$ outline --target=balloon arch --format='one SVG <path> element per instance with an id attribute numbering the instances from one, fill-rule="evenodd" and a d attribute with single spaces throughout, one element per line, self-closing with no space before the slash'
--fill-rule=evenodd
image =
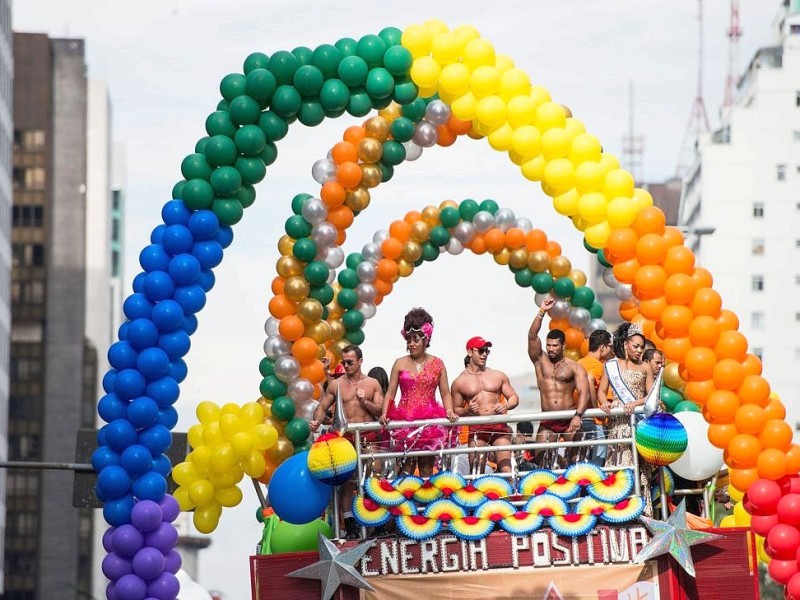
<path id="1" fill-rule="evenodd" d="M 506 153 L 528 181 L 539 182 L 558 213 L 570 218 L 606 270 L 602 279 L 616 291 L 624 319 L 638 323 L 672 363 L 665 379 L 673 389 L 672 399 L 703 411 L 711 444 L 723 450 L 737 504 L 737 520 L 767 539 L 761 546 L 773 578 L 787 586 L 787 595 L 800 598 L 797 551 L 800 546 L 800 454 L 782 404 L 761 374 L 761 361 L 750 352 L 733 313 L 724 309 L 709 272 L 697 265 L 679 230 L 665 226 L 664 214 L 575 117 L 468 25 L 449 30 L 440 20 L 319 46 L 247 56 L 242 72 L 226 75 L 219 86 L 223 99 L 205 121 L 207 135 L 181 163 L 182 177 L 139 259 L 142 268 L 123 307 L 127 318 L 108 354 L 110 365 L 97 411 L 104 422 L 92 461 L 108 527 L 104 540 L 108 598 L 175 598 L 178 592 L 175 518 L 180 510 L 194 510 L 194 524 L 203 533 L 215 529 L 224 506 L 236 506 L 243 496 L 237 485 L 245 475 L 267 482 L 278 464 L 308 447 L 308 420 L 326 375 L 321 360 L 330 351 L 336 358 L 347 344 L 364 342 L 363 326 L 400 278 L 443 253 L 488 253 L 511 270 L 518 285 L 559 297 L 552 324 L 566 330 L 568 351 L 578 357 L 590 331 L 603 327 L 602 310 L 581 271 L 573 269 L 556 242 L 492 200 L 451 202 L 407 213 L 346 258 L 341 247 L 355 218 L 369 206 L 374 187 L 391 179 L 398 165 L 417 159 L 428 146 L 450 146 L 461 136 L 487 140 L 493 149 Z M 183 359 L 225 249 L 233 240 L 232 228 L 255 199 L 255 187 L 278 156 L 276 145 L 296 120 L 309 127 L 346 113 L 364 118 L 376 109 L 378 114 L 351 128 L 311 170 L 320 191 L 295 196 L 278 247 L 281 255 L 272 287 L 259 401 L 243 405 L 201 403 L 188 438 L 193 451 L 173 470 L 165 455 L 178 414 L 173 406 L 188 370 Z M 170 497 L 165 479 L 171 472 L 179 488 Z"/>

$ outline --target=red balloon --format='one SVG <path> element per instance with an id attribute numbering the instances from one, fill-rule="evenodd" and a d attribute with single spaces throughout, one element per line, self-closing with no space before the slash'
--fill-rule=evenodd
<path id="1" fill-rule="evenodd" d="M 776 482 L 762 478 L 755 481 L 748 490 L 747 494 L 747 498 L 752 508 L 751 514 L 767 515 L 775 513 L 777 506 L 782 494 L 780 486 Z"/>
<path id="2" fill-rule="evenodd" d="M 772 552 L 771 557 L 786 560 L 792 558 L 796 561 L 796 555 L 797 551 L 800 546 L 800 532 L 796 526 L 779 523 L 770 530 L 767 536 L 768 545 Z"/>
<path id="3" fill-rule="evenodd" d="M 796 525 L 800 524 L 800 494 L 792 493 L 781 498 L 777 505 L 777 515 L 780 521 L 785 524 Z"/>
<path id="4" fill-rule="evenodd" d="M 792 560 L 787 560 L 775 559 L 771 560 L 768 566 L 768 571 L 771 578 L 782 585 L 787 585 L 792 578 L 798 571 L 798 565 L 797 560 L 793 558 Z"/>
<path id="5" fill-rule="evenodd" d="M 751 519 L 751 529 L 757 534 L 765 538 L 772 528 L 780 523 L 777 515 L 754 515 Z"/>
<path id="6" fill-rule="evenodd" d="M 800 575 L 796 574 L 790 578 L 786 588 L 786 595 L 789 600 L 800 600 Z"/>

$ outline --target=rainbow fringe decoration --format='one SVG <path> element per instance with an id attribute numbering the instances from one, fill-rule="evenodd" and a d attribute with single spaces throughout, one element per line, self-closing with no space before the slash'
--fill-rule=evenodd
<path id="1" fill-rule="evenodd" d="M 589 495 L 601 501 L 614 504 L 622 500 L 631 494 L 634 486 L 633 470 L 629 469 L 624 469 L 609 474 L 605 479 L 599 482 L 592 484 L 586 488 Z"/>
<path id="2" fill-rule="evenodd" d="M 527 535 L 539 529 L 544 524 L 544 517 L 540 515 L 522 511 L 519 511 L 500 520 L 499 523 L 501 528 L 512 535 Z"/>
<path id="3" fill-rule="evenodd" d="M 506 479 L 493 475 L 485 475 L 478 478 L 473 482 L 473 486 L 484 494 L 485 497 L 490 500 L 496 500 L 500 498 L 511 497 L 514 493 L 514 489 L 511 483 Z"/>
<path id="4" fill-rule="evenodd" d="M 455 492 L 465 487 L 466 485 L 466 481 L 463 476 L 457 473 L 449 471 L 443 471 L 438 473 L 430 478 L 430 483 L 442 493 L 445 497 L 449 497 Z"/>
<path id="5" fill-rule="evenodd" d="M 565 515 L 570 512 L 566 503 L 562 498 L 549 494 L 543 494 L 541 495 L 532 497 L 526 504 L 524 510 L 529 513 L 545 517 Z"/>
<path id="6" fill-rule="evenodd" d="M 612 524 L 618 524 L 634 520 L 640 516 L 644 510 L 645 504 L 642 498 L 633 496 L 617 503 L 600 515 L 602 521 Z"/>
<path id="7" fill-rule="evenodd" d="M 588 534 L 595 526 L 597 521 L 597 517 L 593 515 L 566 514 L 566 515 L 554 516 L 548 517 L 548 525 L 556 534 L 571 537 L 576 537 Z"/>
<path id="8" fill-rule="evenodd" d="M 452 499 L 457 503 L 467 509 L 473 509 L 479 506 L 486 501 L 486 496 L 471 483 L 468 483 L 465 487 L 454 492 Z"/>
<path id="9" fill-rule="evenodd" d="M 353 500 L 352 512 L 355 518 L 361 525 L 368 527 L 376 527 L 385 524 L 392 516 L 388 509 L 378 504 L 371 499 L 363 496 L 356 495 Z"/>
<path id="10" fill-rule="evenodd" d="M 449 530 L 456 536 L 461 539 L 468 540 L 477 540 L 485 537 L 494 529 L 494 522 L 473 516 L 467 516 L 465 518 L 451 521 L 448 525 Z"/>
<path id="11" fill-rule="evenodd" d="M 604 472 L 596 465 L 589 463 L 582 462 L 573 464 L 567 468 L 564 474 L 564 478 L 571 482 L 580 486 L 585 486 L 602 481 L 605 477 Z"/>
<path id="12" fill-rule="evenodd" d="M 401 493 L 387 480 L 383 478 L 371 477 L 366 479 L 364 486 L 365 491 L 375 502 L 384 506 L 396 506 L 406 501 L 405 496 Z"/>
<path id="13" fill-rule="evenodd" d="M 551 471 L 543 469 L 537 469 L 528 473 L 520 482 L 518 487 L 520 496 L 534 496 L 543 494 L 547 492 L 550 485 L 557 481 L 557 476 Z"/>
<path id="14" fill-rule="evenodd" d="M 505 500 L 488 500 L 478 507 L 475 512 L 475 516 L 482 519 L 486 519 L 494 522 L 498 522 L 505 518 L 514 515 L 517 511 L 511 503 Z"/>
<path id="15" fill-rule="evenodd" d="M 461 519 L 467 516 L 465 509 L 449 499 L 441 499 L 435 501 L 428 506 L 423 513 L 426 517 L 443 521 L 450 521 L 456 519 Z"/>
<path id="16" fill-rule="evenodd" d="M 399 477 L 392 482 L 393 487 L 407 499 L 409 500 L 413 499 L 414 495 L 422 486 L 424 482 L 422 478 L 412 475 L 406 475 Z"/>
<path id="17" fill-rule="evenodd" d="M 420 541 L 432 538 L 440 532 L 442 528 L 442 522 L 438 520 L 419 515 L 405 515 L 397 517 L 396 521 L 397 527 L 401 534 L 410 539 Z"/>
<path id="18" fill-rule="evenodd" d="M 434 486 L 430 480 L 423 481 L 422 485 L 413 493 L 413 500 L 418 503 L 423 504 L 427 504 L 436 500 L 442 497 L 442 493 L 441 490 Z"/>

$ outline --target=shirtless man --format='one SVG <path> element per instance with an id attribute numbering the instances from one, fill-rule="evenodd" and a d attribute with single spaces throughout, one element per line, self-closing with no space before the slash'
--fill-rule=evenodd
<path id="1" fill-rule="evenodd" d="M 311 431 L 316 433 L 329 408 L 335 405 L 337 393 L 341 394 L 344 417 L 348 423 L 374 422 L 380 416 L 383 404 L 383 393 L 378 381 L 363 374 L 361 368 L 363 360 L 361 349 L 355 345 L 349 345 L 343 349 L 341 363 L 346 374 L 329 382 L 326 392 L 315 411 L 313 419 L 309 424 Z M 346 507 L 343 515 L 347 539 L 357 539 L 360 535 L 360 529 L 353 516 L 351 509 L 354 487 L 353 481 L 342 486 L 342 506 Z M 363 444 L 370 445 L 379 441 L 379 432 L 366 432 L 360 436 Z M 344 436 L 349 442 L 354 443 L 354 434 L 348 432 Z"/>
<path id="2" fill-rule="evenodd" d="M 486 365 L 492 344 L 481 337 L 477 336 L 470 339 L 466 345 L 468 362 L 465 369 L 453 382 L 451 392 L 455 412 L 460 416 L 479 416 L 504 414 L 518 405 L 519 399 L 509 380 L 508 376 L 501 372 L 487 367 Z M 473 425 L 469 427 L 469 446 L 505 446 L 511 443 L 511 430 L 505 422 L 481 425 Z M 511 452 L 497 450 L 496 455 L 499 472 L 511 472 Z M 483 473 L 485 465 L 486 452 L 478 456 L 474 454 L 472 462 L 472 472 Z M 504 403 L 500 397 L 506 398 Z"/>
<path id="3" fill-rule="evenodd" d="M 544 316 L 554 305 L 555 298 L 548 296 L 543 302 L 528 332 L 528 354 L 534 366 L 541 398 L 542 412 L 575 410 L 575 415 L 567 419 L 549 419 L 540 421 L 536 437 L 537 443 L 558 441 L 561 435 L 565 441 L 572 441 L 581 427 L 583 414 L 589 406 L 590 396 L 587 375 L 583 367 L 576 362 L 564 356 L 565 334 L 557 329 L 551 330 L 546 337 L 546 354 L 542 349 L 542 345 L 538 336 Z M 577 453 L 570 452 L 571 461 Z M 542 452 L 538 451 L 537 462 Z M 577 399 L 573 394 L 577 390 Z"/>

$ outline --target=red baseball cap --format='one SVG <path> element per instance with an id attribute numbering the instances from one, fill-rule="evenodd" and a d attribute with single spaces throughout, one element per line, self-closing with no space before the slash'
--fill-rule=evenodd
<path id="1" fill-rule="evenodd" d="M 477 348 L 491 347 L 492 343 L 479 336 L 476 336 L 469 339 L 466 346 L 467 351 Z"/>

